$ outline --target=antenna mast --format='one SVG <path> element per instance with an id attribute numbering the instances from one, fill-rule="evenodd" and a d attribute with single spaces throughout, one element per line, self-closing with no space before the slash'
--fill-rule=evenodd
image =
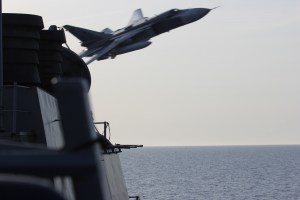
<path id="1" fill-rule="evenodd" d="M 4 127 L 3 126 L 3 42 L 2 25 L 2 0 L 0 0 L 0 131 L 3 131 Z"/>

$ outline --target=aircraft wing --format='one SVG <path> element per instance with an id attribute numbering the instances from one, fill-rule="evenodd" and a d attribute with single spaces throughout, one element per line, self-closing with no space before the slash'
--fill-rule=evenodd
<path id="1" fill-rule="evenodd" d="M 88 29 L 80 28 L 82 27 L 77 27 L 69 25 L 64 25 L 63 27 L 77 38 L 82 42 L 84 43 L 84 42 L 97 39 L 99 40 L 103 39 L 108 38 L 111 36 L 111 30 L 107 29 L 109 28 L 106 29 L 102 32 L 93 31 Z"/>
<path id="2" fill-rule="evenodd" d="M 94 54 L 104 48 L 102 47 L 104 46 L 99 46 L 101 47 L 86 50 L 80 53 L 79 52 L 79 57 L 83 58 L 84 57 Z"/>
<path id="3" fill-rule="evenodd" d="M 115 39 L 108 45 L 107 46 L 94 49 L 87 50 L 86 54 L 84 55 L 91 54 L 95 53 L 94 54 L 86 63 L 87 64 L 89 64 L 94 61 L 100 58 L 111 51 L 124 42 L 134 36 L 148 28 L 149 27 L 144 27 L 137 29 L 130 32 L 125 33 L 119 37 Z M 85 56 L 80 56 L 83 57 Z"/>

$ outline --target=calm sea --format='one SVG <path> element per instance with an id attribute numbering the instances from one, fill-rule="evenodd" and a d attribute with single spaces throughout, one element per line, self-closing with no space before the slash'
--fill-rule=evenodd
<path id="1" fill-rule="evenodd" d="M 204 199 L 221 200 L 241 200 L 248 199 L 277 200 L 300 199 L 300 146 L 245 146 L 231 147 L 153 147 L 125 150 L 120 155 L 124 174 L 128 189 L 130 195 L 139 195 L 142 200 L 200 200 Z"/>

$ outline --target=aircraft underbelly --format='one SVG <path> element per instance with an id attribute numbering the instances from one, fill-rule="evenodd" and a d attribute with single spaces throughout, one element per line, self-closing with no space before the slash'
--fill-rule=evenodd
<path id="1" fill-rule="evenodd" d="M 150 28 L 146 30 L 141 35 L 139 38 L 139 40 L 145 40 L 146 38 L 146 40 L 151 38 L 157 35 L 156 31 L 152 28 Z"/>

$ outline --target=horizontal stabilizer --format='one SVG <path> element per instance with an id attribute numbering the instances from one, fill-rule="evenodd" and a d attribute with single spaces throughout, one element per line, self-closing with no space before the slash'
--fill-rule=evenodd
<path id="1" fill-rule="evenodd" d="M 110 36 L 110 34 L 106 34 L 108 33 L 94 31 L 87 29 L 82 28 L 69 25 L 64 25 L 63 27 L 77 38 L 82 42 L 84 43 L 85 42 L 97 39 L 102 40 L 100 39 L 104 39 Z"/>

